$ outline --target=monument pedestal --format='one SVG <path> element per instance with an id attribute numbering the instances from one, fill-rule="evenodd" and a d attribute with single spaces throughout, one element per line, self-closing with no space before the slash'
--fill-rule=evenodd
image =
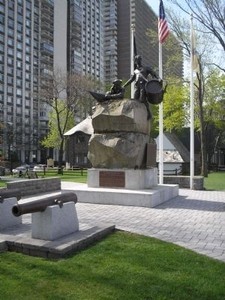
<path id="1" fill-rule="evenodd" d="M 88 184 L 80 184 L 76 186 L 76 193 L 78 198 L 78 202 L 85 203 L 131 206 L 148 207 L 154 207 L 177 196 L 179 191 L 178 185 L 161 185 L 157 184 L 157 168 L 153 168 L 148 170 L 110 169 L 88 169 Z"/>
<path id="2" fill-rule="evenodd" d="M 93 168 L 88 170 L 88 180 L 87 178 L 88 187 L 94 187 L 117 188 L 121 188 L 138 190 L 143 189 L 148 189 L 153 187 L 158 184 L 157 172 L 157 168 L 145 169 L 144 170 L 140 169 L 135 170 L 133 169 L 97 169 Z"/>

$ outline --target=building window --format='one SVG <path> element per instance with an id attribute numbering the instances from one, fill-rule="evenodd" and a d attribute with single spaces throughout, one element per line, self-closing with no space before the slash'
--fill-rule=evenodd
<path id="1" fill-rule="evenodd" d="M 22 103 L 22 98 L 17 98 L 16 103 L 17 105 L 21 105 Z"/>
<path id="2" fill-rule="evenodd" d="M 13 75 L 14 72 L 12 71 L 14 71 L 12 67 L 8 67 L 7 69 L 7 73 L 11 75 Z"/>
<path id="3" fill-rule="evenodd" d="M 22 69 L 22 61 L 17 61 L 17 68 Z"/>
<path id="4" fill-rule="evenodd" d="M 13 30 L 14 26 L 14 20 L 10 19 L 8 19 L 8 24 L 9 28 L 12 28 Z"/>
<path id="5" fill-rule="evenodd" d="M 18 87 L 16 91 L 17 96 L 21 96 L 22 94 L 22 89 L 18 89 Z"/>
<path id="6" fill-rule="evenodd" d="M 9 76 L 7 76 L 7 83 L 11 85 L 13 84 L 13 77 Z"/>
<path id="7" fill-rule="evenodd" d="M 0 12 L 4 13 L 5 11 L 5 9 L 3 5 L 0 5 Z"/>
<path id="8" fill-rule="evenodd" d="M 9 103 L 13 103 L 13 97 L 12 96 L 8 96 L 7 99 L 8 104 Z"/>
<path id="9" fill-rule="evenodd" d="M 7 92 L 13 94 L 13 87 L 12 86 L 8 86 L 7 88 Z"/>
<path id="10" fill-rule="evenodd" d="M 13 65 L 14 60 L 12 59 L 14 58 L 8 57 L 7 61 L 8 63 L 8 65 Z"/>
<path id="11" fill-rule="evenodd" d="M 17 54 L 17 58 L 22 60 L 22 52 L 19 52 L 18 50 Z"/>

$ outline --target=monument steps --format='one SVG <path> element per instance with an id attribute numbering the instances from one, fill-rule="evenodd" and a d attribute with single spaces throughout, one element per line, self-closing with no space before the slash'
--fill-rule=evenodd
<path id="1" fill-rule="evenodd" d="M 143 207 L 147 207 L 151 208 L 156 206 L 178 196 L 179 188 L 178 190 L 178 185 L 157 185 L 149 189 L 137 189 L 139 190 L 120 188 L 105 188 L 97 187 L 99 188 L 90 187 L 86 184 L 77 184 L 75 192 L 77 193 L 78 203 L 91 203 L 96 204 L 115 205 L 132 206 Z"/>

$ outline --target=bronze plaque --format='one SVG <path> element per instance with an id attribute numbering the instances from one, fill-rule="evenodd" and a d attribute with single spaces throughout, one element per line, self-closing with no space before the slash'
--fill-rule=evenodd
<path id="1" fill-rule="evenodd" d="M 99 174 L 99 186 L 102 187 L 119 187 L 124 188 L 125 186 L 125 172 L 121 171 L 100 171 Z"/>

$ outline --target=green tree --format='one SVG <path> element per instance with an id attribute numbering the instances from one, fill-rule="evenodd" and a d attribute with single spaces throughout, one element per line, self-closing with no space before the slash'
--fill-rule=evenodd
<path id="1" fill-rule="evenodd" d="M 57 101 L 57 105 L 53 111 L 52 109 L 49 113 L 49 130 L 48 134 L 42 141 L 42 145 L 47 148 L 54 148 L 59 149 L 62 145 L 62 140 L 64 140 L 64 138 L 62 137 L 64 133 L 73 127 L 75 123 L 74 116 L 73 112 L 67 108 L 66 102 L 63 100 L 58 99 Z"/>
<path id="2" fill-rule="evenodd" d="M 218 70 L 214 69 L 209 72 L 205 85 L 204 109 L 205 127 L 205 131 L 207 138 L 206 143 L 206 147 L 208 160 L 208 164 L 211 165 L 211 159 L 215 151 L 219 145 L 223 143 L 223 139 L 225 130 L 225 121 L 224 117 L 225 101 L 225 75 L 220 73 L 222 72 Z M 196 117 L 196 127 L 199 128 L 199 121 Z"/>
<path id="3" fill-rule="evenodd" d="M 206 37 L 201 34 L 201 27 L 195 28 L 198 33 L 196 36 L 196 42 L 195 51 L 198 51 L 197 59 L 198 63 L 198 68 L 195 73 L 194 80 L 195 93 L 194 95 L 195 119 L 199 120 L 197 129 L 199 134 L 201 147 L 201 175 L 206 176 L 208 175 L 207 159 L 206 144 L 206 128 L 205 124 L 204 107 L 205 87 L 206 77 L 208 70 L 207 64 L 210 60 L 209 50 L 211 46 L 209 40 L 210 42 L 210 36 Z M 169 11 L 168 15 L 170 20 L 170 25 L 171 29 L 179 42 L 183 50 L 185 60 L 190 66 L 191 46 L 190 35 L 191 31 L 189 19 L 182 18 L 176 14 L 172 11 Z"/>
<path id="4" fill-rule="evenodd" d="M 180 131 L 183 127 L 187 125 L 188 121 L 188 104 L 189 100 L 188 89 L 187 85 L 184 85 L 182 80 L 180 78 L 172 77 L 167 77 L 167 82 L 168 86 L 166 88 L 166 93 L 164 94 L 163 107 L 163 114 L 164 120 L 163 122 L 164 130 L 171 132 L 174 131 Z M 151 107 L 153 111 L 153 115 L 152 134 L 155 138 L 158 134 L 159 128 L 158 129 L 159 119 L 159 105 L 152 105 Z"/>

